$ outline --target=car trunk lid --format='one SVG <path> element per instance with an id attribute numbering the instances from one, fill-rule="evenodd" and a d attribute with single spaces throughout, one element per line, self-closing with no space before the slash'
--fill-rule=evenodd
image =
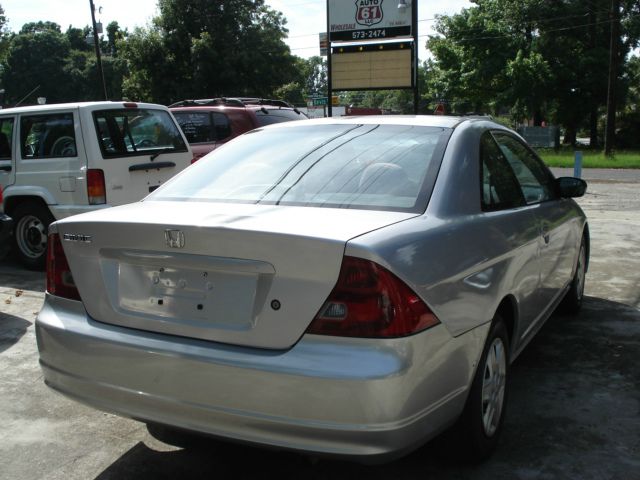
<path id="1" fill-rule="evenodd" d="M 99 321 L 142 330 L 259 348 L 284 349 L 293 345 L 304 332 L 330 293 L 338 277 L 346 243 L 349 239 L 414 216 L 410 213 L 378 211 L 257 205 L 148 201 L 70 218 L 58 224 L 59 231 L 79 291 L 89 315 Z"/>

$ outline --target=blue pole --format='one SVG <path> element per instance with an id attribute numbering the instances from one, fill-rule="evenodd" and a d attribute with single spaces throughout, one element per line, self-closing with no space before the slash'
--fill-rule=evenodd
<path id="1" fill-rule="evenodd" d="M 575 153 L 574 170 L 574 177 L 577 178 L 581 178 L 582 168 L 583 155 L 581 151 L 576 151 Z"/>

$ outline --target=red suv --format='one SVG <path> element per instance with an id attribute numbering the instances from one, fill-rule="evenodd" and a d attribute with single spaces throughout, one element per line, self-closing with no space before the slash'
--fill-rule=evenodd
<path id="1" fill-rule="evenodd" d="M 172 112 L 191 146 L 194 155 L 193 162 L 233 138 L 256 128 L 276 123 L 299 120 L 307 120 L 307 116 L 285 101 L 256 98 L 235 97 L 233 98 L 219 98 L 181 101 L 168 106 Z"/>

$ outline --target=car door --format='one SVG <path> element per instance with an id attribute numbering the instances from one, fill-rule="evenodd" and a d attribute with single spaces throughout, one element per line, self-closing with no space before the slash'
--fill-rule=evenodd
<path id="1" fill-rule="evenodd" d="M 571 276 L 574 258 L 572 244 L 572 232 L 570 224 L 566 220 L 567 210 L 564 201 L 559 198 L 554 178 L 542 162 L 523 142 L 513 135 L 503 132 L 494 132 L 494 137 L 513 170 L 522 189 L 527 205 L 535 206 L 534 211 L 539 225 L 540 283 L 539 295 L 541 303 L 546 309 L 552 306 L 565 287 Z"/>
<path id="2" fill-rule="evenodd" d="M 0 119 L 0 188 L 4 189 L 15 182 L 15 155 L 13 155 L 15 148 L 14 142 L 15 120 L 14 116 L 2 116 Z"/>
<path id="3" fill-rule="evenodd" d="M 510 279 L 510 288 L 518 303 L 519 332 L 524 332 L 534 323 L 540 312 L 539 288 L 540 284 L 539 223 L 532 207 L 527 205 L 516 176 L 491 134 L 488 130 L 481 138 L 480 146 L 481 182 L 481 206 L 487 223 L 493 228 L 502 228 L 506 223 L 511 230 L 518 232 L 518 240 L 514 243 L 518 249 L 513 255 Z"/>

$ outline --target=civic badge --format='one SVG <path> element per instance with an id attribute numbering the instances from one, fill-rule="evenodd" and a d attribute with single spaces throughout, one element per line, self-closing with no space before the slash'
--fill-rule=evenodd
<path id="1" fill-rule="evenodd" d="M 168 229 L 164 231 L 165 236 L 165 240 L 168 247 L 175 248 L 183 248 L 185 244 L 185 237 L 183 232 L 179 230 L 172 230 Z"/>

